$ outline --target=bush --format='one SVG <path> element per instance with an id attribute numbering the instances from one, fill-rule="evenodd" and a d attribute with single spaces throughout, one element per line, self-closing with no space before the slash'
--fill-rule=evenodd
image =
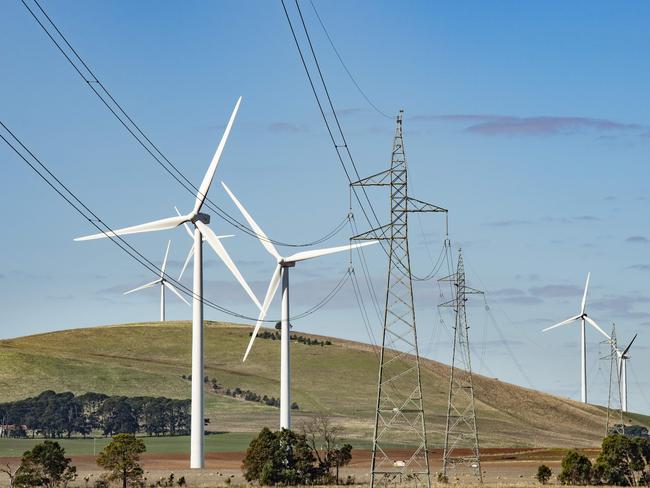
<path id="1" fill-rule="evenodd" d="M 552 473 L 551 469 L 547 466 L 543 464 L 538 467 L 538 468 L 536 476 L 537 481 L 543 485 L 547 484 L 551 477 Z"/>
<path id="2" fill-rule="evenodd" d="M 310 484 L 315 476 L 314 464 L 315 460 L 311 450 L 306 441 L 304 436 L 285 429 L 272 433 L 268 428 L 264 428 L 257 437 L 249 444 L 242 467 L 246 481 L 257 481 L 263 485 L 271 485 L 282 484 L 287 485 Z"/>
<path id="3" fill-rule="evenodd" d="M 575 450 L 570 450 L 561 461 L 561 472 L 558 477 L 558 480 L 565 485 L 585 485 L 589 484 L 591 480 L 592 464 L 588 457 L 581 453 Z"/>
<path id="4" fill-rule="evenodd" d="M 63 486 L 67 486 L 68 483 L 76 478 L 76 469 L 71 463 L 71 459 L 65 457 L 65 451 L 56 441 L 47 441 L 38 444 L 31 450 L 24 453 L 21 462 L 21 464 L 16 473 L 15 482 L 15 487 L 40 487 L 53 488 Z"/>

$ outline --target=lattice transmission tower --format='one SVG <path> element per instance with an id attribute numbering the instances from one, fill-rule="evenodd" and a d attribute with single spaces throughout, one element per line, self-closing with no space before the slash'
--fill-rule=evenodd
<path id="1" fill-rule="evenodd" d="M 357 240 L 381 240 L 389 261 L 378 380 L 371 467 L 371 487 L 411 480 L 422 480 L 430 487 L 430 473 L 422 390 L 408 241 L 408 215 L 412 212 L 447 212 L 446 209 L 409 197 L 408 192 L 407 164 L 403 141 L 403 110 L 396 117 L 396 129 L 392 151 L 391 165 L 389 169 L 351 184 L 359 187 L 390 186 L 390 223 L 353 237 Z M 396 446 L 404 446 L 398 451 L 390 450 Z"/>
<path id="2" fill-rule="evenodd" d="M 609 346 L 609 354 L 600 359 L 608 360 L 610 365 L 608 401 L 605 436 L 615 433 L 625 434 L 624 422 L 621 393 L 622 389 L 620 362 L 619 352 L 616 334 L 616 327 L 613 323 L 610 339 L 604 342 Z"/>
<path id="3" fill-rule="evenodd" d="M 454 297 L 439 306 L 453 308 L 455 314 L 454 331 L 454 338 L 449 388 L 447 416 L 443 457 L 443 476 L 448 478 L 452 469 L 463 467 L 471 469 L 481 484 L 482 480 L 479 439 L 476 418 L 473 387 L 469 335 L 469 325 L 467 319 L 466 309 L 467 295 L 485 293 L 467 286 L 462 252 L 459 248 L 458 262 L 456 272 L 451 275 L 440 280 L 452 283 Z"/>

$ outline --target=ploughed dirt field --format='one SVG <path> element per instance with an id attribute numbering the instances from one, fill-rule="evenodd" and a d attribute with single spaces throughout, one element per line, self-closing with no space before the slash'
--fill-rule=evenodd
<path id="1" fill-rule="evenodd" d="M 188 455 L 157 453 L 144 454 L 141 459 L 144 466 L 148 484 L 173 473 L 176 479 L 183 475 L 190 486 L 226 486 L 226 479 L 230 478 L 229 484 L 237 485 L 245 483 L 241 470 L 244 452 L 219 452 L 206 454 L 206 469 L 199 471 L 186 469 L 190 460 Z M 484 482 L 495 485 L 537 485 L 534 477 L 539 464 L 547 464 L 553 471 L 554 475 L 558 474 L 561 459 L 565 453 L 566 449 L 530 448 L 487 448 L 482 450 L 482 466 Z M 368 483 L 371 451 L 367 449 L 354 449 L 352 462 L 341 471 L 341 479 L 353 476 L 356 482 L 362 484 Z M 72 456 L 73 462 L 77 467 L 79 475 L 77 482 L 78 486 L 84 486 L 85 478 L 91 483 L 102 473 L 96 464 L 94 456 Z M 464 486 L 476 484 L 474 476 L 468 471 L 459 469 L 456 473 L 450 473 L 450 483 Z M 429 458 L 433 482 L 442 466 L 442 449 L 431 449 Z M 20 458 L 10 457 L 0 458 L 0 465 L 18 463 Z M 401 460 L 406 453 L 397 449 L 387 452 L 391 456 Z M 582 449 L 591 458 L 598 456 L 599 449 Z M 0 478 L 0 486 L 6 486 L 6 480 Z"/>

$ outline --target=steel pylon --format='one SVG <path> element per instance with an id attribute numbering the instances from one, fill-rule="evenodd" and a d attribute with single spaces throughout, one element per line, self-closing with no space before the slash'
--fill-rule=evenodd
<path id="1" fill-rule="evenodd" d="M 420 480 L 430 487 L 430 472 L 421 380 L 408 241 L 408 213 L 413 212 L 447 212 L 446 209 L 409 197 L 408 192 L 407 163 L 403 143 L 403 110 L 396 117 L 396 128 L 390 169 L 352 183 L 352 186 L 366 187 L 373 186 L 390 186 L 390 223 L 353 237 L 356 240 L 382 240 L 388 256 L 389 263 L 379 367 L 371 466 L 371 486 Z"/>
<path id="2" fill-rule="evenodd" d="M 605 436 L 615 433 L 625 434 L 625 427 L 623 413 L 621 393 L 622 389 L 621 380 L 620 359 L 618 353 L 618 346 L 616 334 L 616 325 L 613 323 L 610 339 L 604 342 L 610 346 L 609 354 L 603 358 L 610 362 L 609 385 L 606 423 Z"/>
<path id="3" fill-rule="evenodd" d="M 443 457 L 443 476 L 448 479 L 451 470 L 459 467 L 470 468 L 482 484 L 482 476 L 479 440 L 475 409 L 472 376 L 469 336 L 469 325 L 467 320 L 466 307 L 467 295 L 474 294 L 483 294 L 483 292 L 466 286 L 466 280 L 462 252 L 459 248 L 458 265 L 455 273 L 440 280 L 452 282 L 455 297 L 439 306 L 444 307 L 452 307 L 455 313 L 454 338 L 449 388 L 447 416 Z"/>

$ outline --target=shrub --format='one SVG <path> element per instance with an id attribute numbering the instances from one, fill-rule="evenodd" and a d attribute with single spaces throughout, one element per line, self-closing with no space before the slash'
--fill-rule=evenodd
<path id="1" fill-rule="evenodd" d="M 551 469 L 547 466 L 543 464 L 538 467 L 538 468 L 536 476 L 537 481 L 543 485 L 547 484 L 551 477 L 552 473 Z"/>
<path id="2" fill-rule="evenodd" d="M 242 467 L 246 481 L 257 481 L 263 485 L 283 484 L 287 485 L 310 484 L 314 478 L 314 464 L 315 459 L 303 435 L 299 435 L 289 430 L 284 429 L 272 433 L 268 428 L 264 428 L 257 437 L 249 444 Z"/>
<path id="3" fill-rule="evenodd" d="M 588 457 L 581 453 L 575 450 L 570 450 L 561 461 L 561 471 L 557 479 L 564 485 L 585 485 L 589 484 L 591 480 L 592 464 Z"/>

